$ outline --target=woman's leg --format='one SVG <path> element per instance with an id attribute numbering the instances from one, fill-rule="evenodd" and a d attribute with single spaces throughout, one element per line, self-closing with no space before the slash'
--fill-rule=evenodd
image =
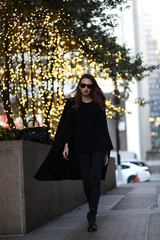
<path id="1" fill-rule="evenodd" d="M 82 153 L 78 155 L 80 167 L 83 183 L 84 191 L 86 195 L 90 210 L 87 215 L 88 223 L 88 232 L 90 232 L 97 231 L 96 220 L 96 216 L 99 199 L 100 196 L 101 180 L 102 169 L 104 162 L 105 153 L 100 151 L 96 151 L 98 152 L 90 153 Z"/>
<path id="2" fill-rule="evenodd" d="M 103 165 L 104 163 L 105 153 L 101 151 L 97 151 L 92 153 L 92 162 L 90 174 L 90 207 L 91 209 L 95 209 L 96 212 L 97 210 L 97 209 L 99 201 L 101 190 L 101 177 Z"/>
<path id="3" fill-rule="evenodd" d="M 89 208 L 97 209 L 98 204 L 100 195 L 101 181 L 102 168 L 104 163 L 104 161 L 105 153 L 101 151 L 96 151 L 98 152 L 88 153 L 80 153 L 78 156 L 80 167 L 83 183 L 84 191 L 87 198 L 87 200 L 89 204 Z"/>
<path id="4" fill-rule="evenodd" d="M 80 168 L 81 173 L 83 182 L 83 186 L 84 190 L 89 206 L 90 209 L 90 197 L 91 183 L 90 179 L 91 171 L 91 155 L 88 153 L 80 153 L 78 156 Z"/>

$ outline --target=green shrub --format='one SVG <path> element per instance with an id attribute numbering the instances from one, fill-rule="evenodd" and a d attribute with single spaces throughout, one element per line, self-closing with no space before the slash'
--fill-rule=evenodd
<path id="1" fill-rule="evenodd" d="M 11 129 L 5 128 L 1 126 L 0 127 L 0 141 L 9 140 L 18 140 L 22 139 L 22 131 L 17 129 Z"/>

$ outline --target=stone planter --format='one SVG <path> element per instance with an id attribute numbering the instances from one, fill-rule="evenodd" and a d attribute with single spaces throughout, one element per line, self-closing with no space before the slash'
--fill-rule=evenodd
<path id="1" fill-rule="evenodd" d="M 86 201 L 84 195 L 81 181 L 62 181 L 42 182 L 38 181 L 33 178 L 34 174 L 45 158 L 51 146 L 38 143 L 23 141 L 1 141 L 0 144 L 0 235 L 17 234 L 24 234 L 33 230 L 56 217 L 66 212 L 74 209 Z M 115 166 L 114 161 L 110 161 L 107 173 L 106 180 L 102 182 L 102 194 L 116 187 L 115 176 Z"/>

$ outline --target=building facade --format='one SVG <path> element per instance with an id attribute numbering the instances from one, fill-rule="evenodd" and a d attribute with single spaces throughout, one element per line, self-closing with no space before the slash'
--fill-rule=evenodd
<path id="1" fill-rule="evenodd" d="M 133 0 L 133 6 L 134 26 L 135 36 L 136 52 L 142 52 L 144 59 L 144 63 L 148 65 L 156 65 L 160 64 L 160 41 L 159 24 L 160 18 L 159 14 L 160 10 L 160 4 L 159 0 L 146 1 L 144 0 Z M 147 113 L 149 116 L 147 120 L 149 121 L 149 127 L 148 138 L 150 139 L 151 143 L 150 149 L 146 150 L 155 149 L 160 149 L 160 137 L 159 133 L 160 123 L 160 71 L 156 70 L 150 74 L 144 82 L 138 87 L 139 94 L 145 95 L 146 94 L 149 100 L 149 105 Z M 141 122 L 143 122 L 143 116 L 141 116 Z"/>
<path id="2" fill-rule="evenodd" d="M 132 93 L 130 97 L 130 101 L 126 102 L 126 108 L 129 112 L 131 109 L 131 114 L 126 116 L 127 134 L 127 150 L 136 152 L 139 158 L 145 160 L 147 151 L 154 149 L 160 149 L 160 71 L 156 70 L 150 74 L 140 82 L 135 82 L 132 87 Z M 126 46 L 132 49 L 133 55 L 137 53 L 141 53 L 145 65 L 155 65 L 160 64 L 160 33 L 159 29 L 160 15 L 159 16 L 160 8 L 160 0 L 145 1 L 147 0 L 132 0 L 130 8 L 120 13 L 120 23 L 116 34 L 118 35 L 120 43 L 126 44 Z M 150 103 L 141 107 L 137 106 L 132 103 L 132 99 L 138 98 L 139 97 L 143 98 Z"/>

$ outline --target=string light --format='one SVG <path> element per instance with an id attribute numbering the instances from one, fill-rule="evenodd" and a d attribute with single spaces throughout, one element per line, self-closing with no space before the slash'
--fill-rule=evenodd
<path id="1" fill-rule="evenodd" d="M 54 13 L 42 6 L 31 7 L 29 12 L 26 4 L 22 5 L 21 1 L 18 2 L 16 9 L 12 1 L 9 5 L 7 0 L 0 1 L 0 10 L 2 14 L 0 20 L 1 27 L 0 38 L 1 45 L 0 62 L 2 63 L 0 67 L 0 89 L 4 104 L 4 110 L 7 116 L 9 127 L 14 128 L 14 117 L 21 117 L 23 123 L 23 127 L 27 127 L 27 120 L 29 116 L 41 113 L 43 117 L 43 126 L 49 126 L 52 131 L 50 135 L 54 136 L 54 131 L 61 115 L 64 105 L 64 87 L 71 79 L 75 84 L 84 72 L 91 72 L 96 77 L 107 79 L 111 77 L 113 70 L 111 66 L 105 62 L 96 61 L 94 56 L 94 52 L 99 51 L 103 51 L 103 46 L 98 44 L 90 37 L 86 37 L 84 40 L 75 38 L 72 33 L 74 31 L 69 31 L 65 24 L 70 22 L 70 15 L 65 16 L 65 10 L 63 7 Z M 120 52 L 113 54 L 106 50 L 106 56 L 114 59 L 117 70 L 115 74 L 116 81 L 122 81 L 123 77 L 118 68 L 121 60 L 125 60 Z M 107 109 L 106 114 L 110 119 L 114 111 L 126 113 L 125 109 L 114 106 L 111 102 L 107 100 Z M 84 49 L 85 45 L 91 52 L 85 52 Z M 118 96 L 122 101 L 126 101 L 124 97 Z M 126 91 L 129 91 L 129 86 L 126 86 Z M 62 30 L 61 26 L 65 27 Z"/>

